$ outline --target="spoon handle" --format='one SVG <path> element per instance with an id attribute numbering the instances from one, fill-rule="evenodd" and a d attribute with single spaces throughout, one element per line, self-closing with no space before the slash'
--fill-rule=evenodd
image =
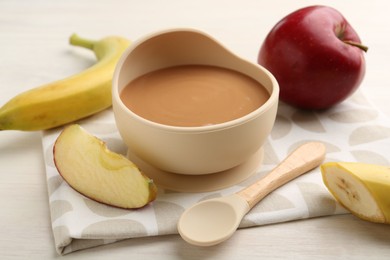
<path id="1" fill-rule="evenodd" d="M 274 169 L 264 177 L 258 181 L 238 192 L 236 194 L 246 200 L 250 208 L 250 209 L 271 192 L 281 186 L 308 171 L 320 165 L 324 159 L 326 150 L 325 145 L 319 142 L 309 142 L 300 146 L 294 151 Z"/>

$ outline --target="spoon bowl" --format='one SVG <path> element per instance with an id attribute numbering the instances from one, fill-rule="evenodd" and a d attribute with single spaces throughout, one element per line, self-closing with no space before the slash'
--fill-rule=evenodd
<path id="1" fill-rule="evenodd" d="M 181 218 L 179 224 L 179 232 L 185 241 L 189 242 L 191 244 L 202 246 L 209 246 L 217 244 L 224 241 L 232 235 L 239 225 L 243 217 L 250 209 L 248 203 L 241 197 L 234 194 L 233 195 L 207 200 L 196 204 L 184 213 Z"/>
<path id="2" fill-rule="evenodd" d="M 232 195 L 203 201 L 194 205 L 186 210 L 181 217 L 178 223 L 178 229 L 179 233 L 184 240 L 191 244 L 199 246 L 211 246 L 222 242 L 231 237 L 239 225 L 242 219 L 250 209 L 254 207 L 257 203 L 271 192 L 281 186 L 308 171 L 320 165 L 325 157 L 326 148 L 322 143 L 316 142 L 309 142 L 299 147 L 267 175 L 250 186 Z"/>

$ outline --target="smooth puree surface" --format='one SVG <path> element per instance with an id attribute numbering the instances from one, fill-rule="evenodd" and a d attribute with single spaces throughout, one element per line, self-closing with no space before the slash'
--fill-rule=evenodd
<path id="1" fill-rule="evenodd" d="M 248 76 L 236 71 L 218 67 L 202 65 L 184 65 L 159 70 L 148 73 L 130 82 L 122 91 L 120 96 L 125 105 L 132 111 L 138 115 L 148 120 L 167 125 L 188 127 L 197 126 L 213 125 L 233 120 L 245 115 L 255 110 L 267 101 L 269 94 L 265 88 L 258 82 Z"/>

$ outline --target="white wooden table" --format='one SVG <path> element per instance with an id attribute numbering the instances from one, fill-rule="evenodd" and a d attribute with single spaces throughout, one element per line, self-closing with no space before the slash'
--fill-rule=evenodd
<path id="1" fill-rule="evenodd" d="M 207 0 L 189 1 L 134 1 L 116 0 L 112 1 L 72 0 L 62 1 L 0 0 L 0 104 L 4 103 L 19 92 L 78 72 L 94 63 L 94 58 L 89 52 L 69 46 L 68 38 L 74 31 L 82 36 L 96 39 L 112 34 L 122 35 L 134 40 L 150 32 L 173 27 L 192 27 L 203 30 L 211 34 L 236 53 L 254 62 L 261 43 L 272 26 L 285 15 L 300 7 L 321 3 L 326 5 L 329 1 L 294 1 L 284 0 L 262 1 L 255 0 L 245 1 Z M 64 259 L 166 259 L 390 259 L 390 226 L 374 224 L 362 221 L 350 215 L 341 215 L 239 230 L 230 240 L 218 246 L 209 248 L 197 248 L 184 243 L 179 236 L 168 236 L 133 239 L 109 245 L 68 254 Z M 55 251 L 51 232 L 44 164 L 41 148 L 41 132 L 2 131 L 0 137 L 0 259 L 51 259 L 60 258 Z M 332 6 L 342 12 L 352 24 L 363 40 L 370 48 L 367 54 L 367 73 L 361 89 L 370 100 L 390 117 L 390 79 L 389 75 L 390 45 L 390 1 L 381 0 L 355 1 L 331 2 Z"/>

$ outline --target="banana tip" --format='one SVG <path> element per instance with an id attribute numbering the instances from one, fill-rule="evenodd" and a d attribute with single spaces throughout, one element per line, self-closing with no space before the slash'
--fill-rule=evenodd
<path id="1" fill-rule="evenodd" d="M 74 33 L 70 36 L 69 40 L 70 44 L 76 46 L 78 46 L 90 49 L 92 50 L 93 49 L 96 42 L 96 41 L 83 38 L 78 35 L 79 34 Z"/>

